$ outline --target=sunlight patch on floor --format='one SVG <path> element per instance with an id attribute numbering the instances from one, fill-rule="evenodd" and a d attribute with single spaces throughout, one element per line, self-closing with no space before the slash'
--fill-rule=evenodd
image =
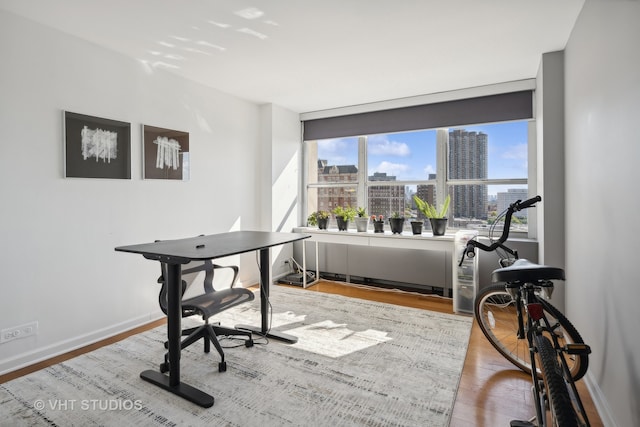
<path id="1" fill-rule="evenodd" d="M 298 342 L 291 346 L 310 352 L 334 358 L 340 357 L 383 343 L 392 339 L 386 335 L 389 333 L 370 329 L 356 332 L 348 328 L 346 324 L 339 324 L 330 320 L 326 320 L 318 323 L 284 331 L 288 334 L 295 336 L 299 338 Z"/>

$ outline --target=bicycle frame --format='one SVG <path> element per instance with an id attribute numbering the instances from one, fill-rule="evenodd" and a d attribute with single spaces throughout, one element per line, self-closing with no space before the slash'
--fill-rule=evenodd
<path id="1" fill-rule="evenodd" d="M 537 427 L 547 427 L 547 405 L 550 409 L 554 425 L 589 426 L 589 422 L 582 402 L 578 394 L 573 375 L 567 359 L 568 354 L 579 355 L 573 367 L 575 378 L 581 378 L 588 366 L 586 355 L 591 352 L 570 322 L 539 293 L 553 290 L 553 279 L 564 279 L 564 270 L 555 268 L 535 265 L 532 271 L 526 263 L 519 262 L 517 267 L 509 268 L 518 258 L 518 253 L 504 244 L 508 238 L 511 219 L 514 212 L 533 206 L 542 199 L 538 196 L 523 202 L 519 200 L 509 206 L 506 212 L 502 234 L 497 240 L 491 239 L 491 245 L 486 245 L 475 240 L 469 240 L 460 260 L 460 266 L 465 257 L 475 257 L 475 248 L 489 252 L 501 249 L 506 255 L 501 255 L 500 264 L 503 268 L 499 270 L 500 278 L 507 282 L 504 288 L 515 304 L 515 314 L 517 318 L 517 338 L 521 340 L 526 339 L 535 404 Z M 481 324 L 482 331 L 492 343 L 504 356 L 522 369 L 526 361 L 502 346 L 501 341 L 489 330 L 496 326 L 481 319 L 486 301 L 491 308 L 491 294 L 501 295 L 499 290 L 488 288 L 476 305 L 476 317 Z M 532 420 L 527 422 L 512 421 L 511 426 L 533 426 Z M 551 324 L 545 311 L 557 318 L 557 323 Z M 571 330 L 569 334 L 571 340 L 565 341 L 567 327 Z"/>

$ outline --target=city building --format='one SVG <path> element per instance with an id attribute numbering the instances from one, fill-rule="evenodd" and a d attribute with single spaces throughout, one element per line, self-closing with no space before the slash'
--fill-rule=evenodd
<path id="1" fill-rule="evenodd" d="M 368 212 L 373 215 L 380 215 L 389 216 L 396 212 L 403 216 L 405 209 L 405 185 L 370 185 L 368 188 Z M 385 173 L 379 172 L 375 172 L 373 176 L 368 177 L 369 181 L 396 181 L 396 176 L 390 176 Z"/>
<path id="2" fill-rule="evenodd" d="M 528 193 L 527 189 L 509 189 L 505 192 L 497 192 L 497 212 L 498 214 L 502 212 L 507 209 L 510 205 L 518 200 L 524 200 L 528 199 Z M 527 218 L 527 214 L 528 210 L 527 209 L 514 213 L 514 216 L 521 218 Z"/>
<path id="3" fill-rule="evenodd" d="M 436 204 L 436 189 L 435 185 L 417 185 L 416 190 L 416 195 L 422 200 L 432 205 Z M 412 200 L 412 207 L 416 210 L 417 214 L 417 218 L 424 220 L 425 218 L 423 213 L 419 211 L 415 208 L 415 204 Z M 428 177 L 429 180 L 436 180 L 436 174 L 429 174 Z"/>
<path id="4" fill-rule="evenodd" d="M 468 132 L 462 128 L 449 132 L 449 179 L 488 179 L 488 135 L 481 132 Z M 454 217 L 486 219 L 487 213 L 488 191 L 485 185 L 459 185 L 452 187 L 451 213 Z"/>
<path id="5" fill-rule="evenodd" d="M 342 187 L 318 188 L 318 210 L 323 210 L 330 211 L 338 206 L 348 206 L 357 207 L 357 196 L 354 187 Z M 318 183 L 333 183 L 342 184 L 350 182 L 357 182 L 358 168 L 354 165 L 328 165 L 326 160 L 318 160 Z"/>

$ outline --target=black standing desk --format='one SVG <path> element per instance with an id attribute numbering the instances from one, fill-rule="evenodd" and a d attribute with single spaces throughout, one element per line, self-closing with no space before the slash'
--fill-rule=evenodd
<path id="1" fill-rule="evenodd" d="M 150 243 L 116 247 L 116 251 L 135 253 L 143 255 L 147 259 L 160 261 L 167 264 L 168 275 L 167 279 L 168 301 L 167 316 L 169 351 L 169 377 L 155 370 L 147 370 L 140 373 L 141 378 L 203 407 L 211 407 L 214 402 L 213 396 L 180 381 L 180 349 L 182 312 L 181 305 L 181 265 L 186 264 L 193 260 L 208 260 L 260 250 L 261 306 L 261 327 L 247 326 L 242 327 L 273 338 L 293 343 L 297 341 L 297 337 L 275 332 L 269 332 L 268 303 L 270 280 L 270 248 L 310 237 L 306 234 L 251 231 L 232 232 L 174 240 L 161 241 Z"/>

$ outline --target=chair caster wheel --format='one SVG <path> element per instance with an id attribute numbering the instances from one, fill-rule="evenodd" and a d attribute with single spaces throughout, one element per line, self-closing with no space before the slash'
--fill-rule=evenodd
<path id="1" fill-rule="evenodd" d="M 245 341 L 245 346 L 248 348 L 253 346 L 254 344 L 253 339 L 250 338 Z"/>
<path id="2" fill-rule="evenodd" d="M 169 371 L 169 363 L 167 362 L 160 364 L 160 371 L 161 373 L 165 373 Z"/>
<path id="3" fill-rule="evenodd" d="M 227 368 L 226 362 L 220 362 L 219 365 L 219 372 L 226 372 Z"/>

